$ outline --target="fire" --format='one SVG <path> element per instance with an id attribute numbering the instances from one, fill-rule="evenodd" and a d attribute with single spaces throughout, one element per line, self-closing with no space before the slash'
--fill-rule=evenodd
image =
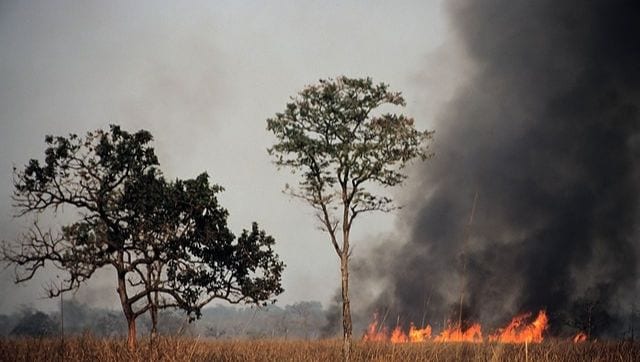
<path id="1" fill-rule="evenodd" d="M 363 337 L 364 341 L 378 342 L 389 341 L 393 343 L 420 342 L 428 341 L 431 338 L 432 328 L 428 325 L 423 328 L 418 328 L 411 324 L 408 334 L 405 334 L 399 326 L 394 329 L 389 336 L 385 327 L 380 326 L 377 314 L 374 314 L 374 320 L 368 327 Z"/>
<path id="2" fill-rule="evenodd" d="M 387 332 L 387 328 L 380 326 L 378 319 L 378 314 L 374 312 L 374 319 L 372 323 L 370 323 L 365 334 L 363 338 L 364 341 L 379 342 L 388 341 Z"/>
<path id="3" fill-rule="evenodd" d="M 587 335 L 583 332 L 578 332 L 573 338 L 573 342 L 576 343 L 581 343 L 586 341 L 587 339 Z"/>
<path id="4" fill-rule="evenodd" d="M 409 341 L 409 339 L 405 333 L 404 335 L 404 333 L 398 325 L 392 332 L 390 340 L 393 343 L 405 343 Z"/>
<path id="5" fill-rule="evenodd" d="M 511 322 L 507 327 L 500 329 L 494 334 L 489 337 L 489 341 L 495 341 L 503 343 L 541 343 L 543 339 L 542 333 L 546 330 L 548 319 L 545 311 L 541 310 L 535 320 L 531 324 L 526 324 L 525 321 L 530 318 L 531 313 L 526 313 L 513 318 Z"/>
<path id="6" fill-rule="evenodd" d="M 458 325 L 448 327 L 432 339 L 432 328 L 428 325 L 422 328 L 418 328 L 411 324 L 408 333 L 405 333 L 399 325 L 389 334 L 387 329 L 383 326 L 378 319 L 378 315 L 374 314 L 373 321 L 369 325 L 363 337 L 363 341 L 383 342 L 388 341 L 393 343 L 424 342 L 430 341 L 437 342 L 464 342 L 479 343 L 483 342 L 483 338 L 481 325 L 477 323 L 473 324 L 468 328 L 464 330 Z M 525 313 L 514 318 L 506 327 L 499 329 L 488 337 L 488 341 L 503 343 L 540 343 L 543 339 L 543 334 L 548 326 L 548 319 L 545 311 L 541 310 L 535 319 L 531 323 L 527 323 L 531 316 L 531 313 Z M 574 337 L 574 342 L 580 342 L 586 340 L 584 333 L 580 333 Z"/>
<path id="7" fill-rule="evenodd" d="M 470 327 L 463 331 L 462 330 L 459 325 L 454 327 L 450 327 L 441 332 L 435 339 L 436 342 L 465 342 L 480 343 L 483 341 L 481 329 L 481 325 L 476 323 L 470 326 Z"/>
<path id="8" fill-rule="evenodd" d="M 412 342 L 424 342 L 430 339 L 431 337 L 432 330 L 431 326 L 428 325 L 421 329 L 416 328 L 413 324 L 410 325 L 409 334 L 409 340 Z"/>
<path id="9" fill-rule="evenodd" d="M 428 325 L 423 328 L 417 328 L 411 323 L 408 334 L 405 334 L 399 326 L 394 329 L 389 340 L 393 343 L 403 343 L 410 342 L 414 343 L 427 341 L 431 338 L 432 328 Z M 367 340 L 366 335 L 365 336 L 365 340 Z"/>

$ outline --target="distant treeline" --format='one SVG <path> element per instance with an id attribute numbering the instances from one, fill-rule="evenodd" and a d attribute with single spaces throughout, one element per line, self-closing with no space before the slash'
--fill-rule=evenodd
<path id="1" fill-rule="evenodd" d="M 303 301 L 282 307 L 274 305 L 266 307 L 242 307 L 218 305 L 203 309 L 201 318 L 190 323 L 186 316 L 178 311 L 167 310 L 160 313 L 158 326 L 159 334 L 177 336 L 181 335 L 223 339 L 284 338 L 295 339 L 318 339 L 338 330 L 336 326 L 328 326 L 327 312 L 318 301 Z M 119 311 L 92 307 L 72 299 L 64 301 L 62 315 L 59 311 L 47 313 L 25 306 L 11 315 L 0 314 L 0 336 L 58 336 L 63 329 L 65 335 L 75 335 L 89 333 L 97 337 L 118 337 L 127 335 L 127 326 Z M 146 314 L 141 320 L 137 331 L 140 336 L 148 335 L 152 324 Z"/>

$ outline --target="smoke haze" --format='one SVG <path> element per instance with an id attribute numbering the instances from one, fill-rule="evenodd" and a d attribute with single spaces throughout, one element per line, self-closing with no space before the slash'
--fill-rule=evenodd
<path id="1" fill-rule="evenodd" d="M 191 178 L 206 170 L 214 181 L 225 187 L 220 203 L 230 211 L 229 225 L 236 234 L 256 221 L 277 240 L 276 249 L 287 266 L 282 282 L 286 291 L 279 298 L 280 304 L 304 300 L 319 300 L 327 304 L 339 282 L 339 262 L 325 234 L 318 230 L 311 208 L 281 193 L 285 184 L 295 182 L 294 176 L 276 170 L 265 150 L 274 142 L 265 129 L 267 118 L 282 110 L 291 95 L 321 78 L 345 75 L 352 77 L 369 76 L 403 93 L 408 102 L 406 111 L 427 129 L 435 111 L 449 96 L 452 85 L 438 81 L 456 60 L 444 55 L 434 55 L 434 50 L 447 46 L 448 28 L 439 0 L 357 1 L 198 1 L 49 1 L 0 1 L 0 240 L 15 240 L 31 220 L 13 218 L 11 171 L 13 166 L 21 167 L 31 158 L 43 158 L 45 134 L 80 134 L 115 123 L 130 131 L 145 129 L 152 132 L 162 171 L 169 178 Z M 25 303 L 42 310 L 55 310 L 59 302 L 43 298 L 43 286 L 59 271 L 47 270 L 29 282 L 14 286 L 12 269 L 0 269 L 0 313 L 9 313 Z M 79 290 L 75 298 L 94 307 L 119 308 L 113 270 L 105 269 Z M 393 230 L 393 218 L 387 215 L 362 219 L 352 238 L 363 247 L 380 232 Z M 414 77 L 426 57 L 436 57 L 437 71 Z"/>
<path id="2" fill-rule="evenodd" d="M 557 329 L 561 318 L 584 300 L 603 306 L 612 315 L 630 312 L 638 284 L 638 219 L 640 148 L 640 5 L 635 1 L 452 1 L 449 8 L 459 44 L 473 65 L 474 74 L 436 120 L 435 157 L 410 176 L 419 180 L 405 196 L 410 204 L 402 216 L 406 220 L 407 242 L 396 249 L 397 240 L 385 244 L 366 261 L 359 260 L 357 282 L 365 286 L 384 279 L 379 299 L 366 310 L 389 308 L 399 314 L 404 322 L 427 320 L 440 327 L 445 319 L 457 319 L 462 284 L 464 318 L 497 326 L 518 313 L 546 308 Z M 478 196 L 473 223 L 469 226 L 475 192 Z"/>

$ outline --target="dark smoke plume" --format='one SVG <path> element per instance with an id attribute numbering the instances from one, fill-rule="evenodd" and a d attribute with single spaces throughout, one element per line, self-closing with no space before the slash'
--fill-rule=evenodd
<path id="1" fill-rule="evenodd" d="M 460 43 L 475 67 L 474 76 L 458 92 L 436 124 L 436 157 L 412 177 L 422 178 L 406 216 L 413 222 L 409 240 L 384 261 L 374 256 L 361 264 L 360 274 L 368 274 L 368 279 L 384 280 L 386 289 L 371 309 L 389 307 L 405 321 L 419 322 L 425 317 L 440 326 L 444 319 L 457 319 L 462 284 L 464 319 L 482 321 L 495 327 L 519 312 L 547 309 L 556 332 L 561 325 L 570 325 L 579 306 L 600 306 L 597 310 L 612 316 L 631 311 L 638 281 L 640 152 L 640 4 L 636 1 L 532 1 L 526 0 L 456 1 L 449 9 Z M 473 224 L 467 227 L 476 191 L 478 198 Z"/>

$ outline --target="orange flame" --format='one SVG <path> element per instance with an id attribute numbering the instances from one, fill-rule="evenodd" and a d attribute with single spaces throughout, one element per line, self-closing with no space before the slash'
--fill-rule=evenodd
<path id="1" fill-rule="evenodd" d="M 480 343 L 483 341 L 481 329 L 481 325 L 476 323 L 472 325 L 464 331 L 462 331 L 459 325 L 454 327 L 450 327 L 441 332 L 435 339 L 436 342 L 465 342 Z"/>
<path id="2" fill-rule="evenodd" d="M 418 328 L 412 323 L 407 334 L 398 326 L 389 334 L 388 329 L 381 325 L 376 312 L 373 319 L 369 325 L 363 337 L 363 341 L 400 343 L 433 341 L 437 342 L 464 342 L 479 343 L 483 342 L 482 329 L 480 324 L 476 323 L 464 330 L 457 326 L 450 326 L 432 339 L 432 327 L 427 325 L 423 328 Z M 527 323 L 532 313 L 526 313 L 516 317 L 504 328 L 499 329 L 493 334 L 488 337 L 488 341 L 503 343 L 539 343 L 543 341 L 543 334 L 548 326 L 548 319 L 545 311 L 541 310 L 531 323 Z M 581 332 L 572 339 L 577 343 L 587 339 L 586 335 Z"/>
<path id="3" fill-rule="evenodd" d="M 423 328 L 417 328 L 411 323 L 408 334 L 405 334 L 399 325 L 392 332 L 389 337 L 385 327 L 380 328 L 379 322 L 377 318 L 377 314 L 374 314 L 374 320 L 368 327 L 363 337 L 363 341 L 369 341 L 376 342 L 389 341 L 393 343 L 420 342 L 428 341 L 431 337 L 432 328 L 428 325 Z"/>
<path id="4" fill-rule="evenodd" d="M 430 339 L 431 337 L 432 330 L 431 326 L 428 325 L 421 329 L 415 327 L 412 322 L 410 326 L 409 333 L 409 340 L 412 342 L 424 342 Z"/>
<path id="5" fill-rule="evenodd" d="M 400 326 L 396 326 L 396 327 L 392 332 L 390 340 L 393 343 L 405 343 L 409 341 L 409 339 L 405 333 L 401 330 Z"/>
<path id="6" fill-rule="evenodd" d="M 543 339 L 542 333 L 546 330 L 548 319 L 545 311 L 541 310 L 535 320 L 531 324 L 526 324 L 525 321 L 530 318 L 531 313 L 526 313 L 513 318 L 511 322 L 507 327 L 500 329 L 494 334 L 489 337 L 489 341 L 495 341 L 503 343 L 541 343 Z"/>
<path id="7" fill-rule="evenodd" d="M 581 343 L 586 341 L 587 339 L 587 335 L 583 332 L 578 332 L 573 338 L 573 342 L 576 343 Z"/>
<path id="8" fill-rule="evenodd" d="M 363 337 L 363 341 L 379 342 L 388 341 L 387 332 L 387 328 L 379 326 L 378 315 L 377 313 L 374 313 L 374 320 L 369 325 Z"/>

